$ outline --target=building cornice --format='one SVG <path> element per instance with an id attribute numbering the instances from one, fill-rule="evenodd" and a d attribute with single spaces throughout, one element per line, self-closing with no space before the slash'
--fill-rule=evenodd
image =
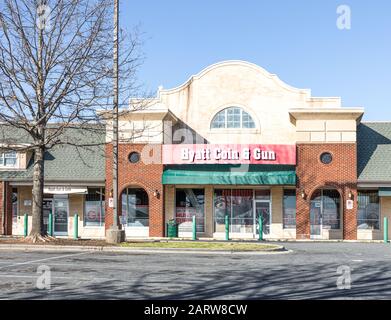
<path id="1" fill-rule="evenodd" d="M 337 117 L 336 120 L 340 117 L 346 119 L 346 118 L 353 119 L 359 122 L 364 114 L 364 108 L 350 108 L 343 107 L 339 108 L 293 108 L 289 109 L 289 114 L 297 120 L 301 119 L 305 119 L 312 118 L 315 114 L 319 119 L 323 116 L 328 116 L 332 115 L 333 117 Z"/>

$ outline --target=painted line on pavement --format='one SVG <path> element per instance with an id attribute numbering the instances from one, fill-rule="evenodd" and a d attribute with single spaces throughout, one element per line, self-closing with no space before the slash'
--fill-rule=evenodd
<path id="1" fill-rule="evenodd" d="M 48 251 L 88 251 L 88 253 L 96 252 L 113 253 L 136 254 L 134 253 L 147 254 L 154 254 L 158 253 L 171 254 L 197 254 L 204 255 L 202 254 L 211 255 L 209 254 L 218 255 L 271 255 L 292 253 L 294 250 L 279 250 L 285 247 L 278 248 L 278 250 L 252 251 L 239 251 L 217 250 L 177 249 L 173 249 L 167 248 L 161 249 L 122 247 L 76 247 L 64 246 L 66 247 L 56 246 L 37 247 L 31 246 L 9 246 L 5 247 L 0 245 L 0 249 L 9 251 L 20 250 L 32 252 L 35 251 L 43 252 Z"/>
<path id="2" fill-rule="evenodd" d="M 92 252 L 81 252 L 77 253 L 58 256 L 41 259 L 28 261 L 17 263 L 0 267 L 0 269 L 2 269 L 17 266 L 29 264 L 51 260 L 59 259 L 69 257 L 75 256 L 84 255 L 91 253 Z"/>
<path id="3" fill-rule="evenodd" d="M 98 277 L 92 278 L 80 278 L 61 276 L 51 276 L 52 279 L 65 279 L 79 281 L 110 281 L 117 280 L 114 278 L 102 278 Z M 0 278 L 29 278 L 36 279 L 37 277 L 37 275 L 22 275 L 8 274 L 4 274 L 0 273 Z"/>

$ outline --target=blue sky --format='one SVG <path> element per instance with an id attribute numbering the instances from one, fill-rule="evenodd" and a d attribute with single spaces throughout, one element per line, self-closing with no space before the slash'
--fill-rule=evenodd
<path id="1" fill-rule="evenodd" d="M 343 107 L 366 107 L 365 120 L 391 120 L 391 1 L 387 0 L 352 0 L 348 1 L 322 0 L 183 0 L 137 0 L 121 0 L 121 25 L 130 28 L 138 23 L 144 33 L 145 43 L 143 49 L 147 59 L 139 71 L 139 77 L 147 89 L 155 91 L 159 85 L 169 88 L 179 85 L 205 67 L 218 61 L 234 59 L 245 60 L 252 62 L 279 76 L 283 81 L 295 87 L 311 89 L 314 96 L 342 96 Z M 349 5 L 351 9 L 351 30 L 341 30 L 336 27 L 337 7 L 343 4 Z"/>

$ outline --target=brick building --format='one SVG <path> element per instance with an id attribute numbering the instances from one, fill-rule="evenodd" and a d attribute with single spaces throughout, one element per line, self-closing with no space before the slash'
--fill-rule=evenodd
<path id="1" fill-rule="evenodd" d="M 192 220 L 195 215 L 198 237 L 224 238 L 225 216 L 229 218 L 231 238 L 257 238 L 259 231 L 259 218 L 263 223 L 263 233 L 265 239 L 380 239 L 384 236 L 382 218 L 391 216 L 391 167 L 388 160 L 391 155 L 391 122 L 362 123 L 363 108 L 343 108 L 339 97 L 312 97 L 310 90 L 293 88 L 258 66 L 242 61 L 226 61 L 208 67 L 177 88 L 167 89 L 159 88 L 156 98 L 146 101 L 132 100 L 128 109 L 122 110 L 119 119 L 120 144 L 119 149 L 119 221 L 129 237 L 165 237 L 167 222 L 174 218 L 179 225 L 179 237 L 191 236 Z M 87 161 L 78 161 L 76 151 L 69 149 L 56 149 L 49 152 L 45 164 L 48 169 L 45 184 L 48 202 L 47 207 L 51 209 L 59 226 L 58 237 L 71 234 L 74 213 L 79 213 L 79 234 L 83 237 L 103 237 L 113 218 L 110 199 L 112 195 L 112 164 L 111 123 L 109 119 L 98 139 L 102 140 L 102 148 L 84 151 Z M 0 161 L 1 233 L 6 234 L 20 234 L 22 229 L 22 215 L 30 213 L 32 155 L 3 152 Z"/>

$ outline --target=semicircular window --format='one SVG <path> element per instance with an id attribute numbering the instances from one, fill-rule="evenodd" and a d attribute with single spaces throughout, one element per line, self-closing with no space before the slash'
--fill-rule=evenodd
<path id="1" fill-rule="evenodd" d="M 222 128 L 230 129 L 233 128 L 245 128 L 243 129 L 251 128 L 255 128 L 255 123 L 250 115 L 240 107 L 228 107 L 218 112 L 214 117 L 211 123 L 211 129 Z"/>

